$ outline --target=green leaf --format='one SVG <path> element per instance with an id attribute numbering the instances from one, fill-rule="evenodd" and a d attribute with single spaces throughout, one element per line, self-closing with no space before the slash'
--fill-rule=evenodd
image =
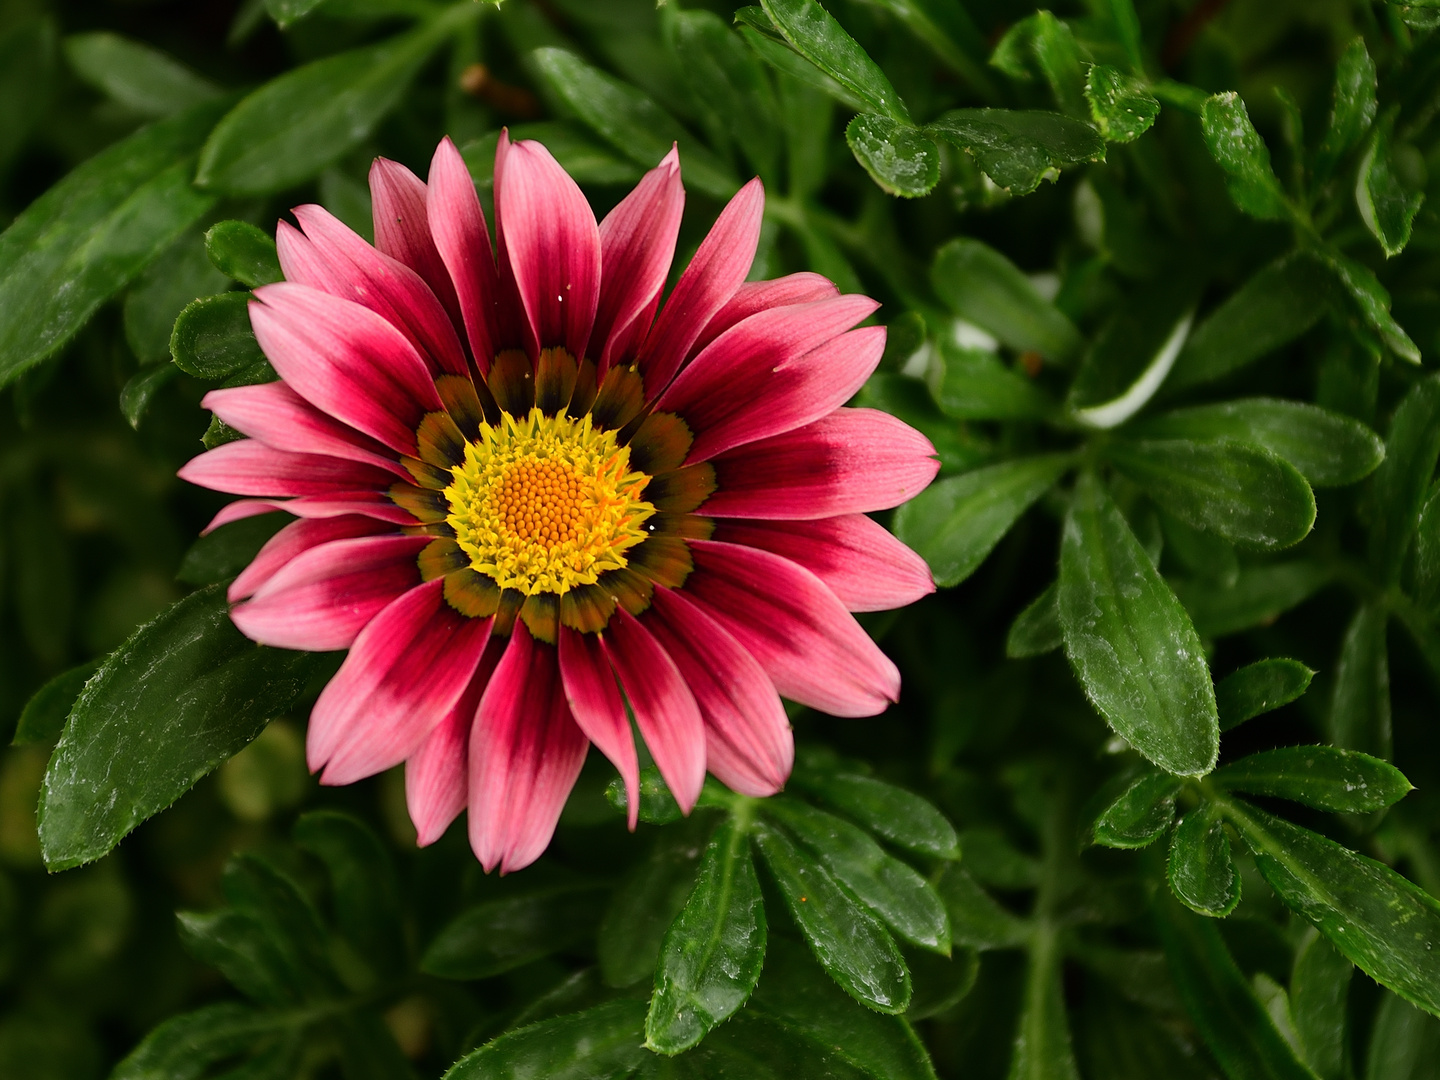
<path id="1" fill-rule="evenodd" d="M 158 117 L 169 116 L 221 95 L 220 88 L 166 54 L 140 42 L 110 32 L 93 32 L 68 36 L 63 43 L 66 59 L 79 78 L 121 104 L 145 116 Z"/>
<path id="2" fill-rule="evenodd" d="M 1313 493 L 1301 473 L 1273 452 L 1255 444 L 1226 439 L 1213 440 L 1166 439 L 1113 442 L 1108 451 L 1114 465 L 1168 512 L 1198 529 L 1211 531 L 1233 542 L 1271 551 L 1295 544 L 1309 533 L 1317 513 Z"/>
<path id="3" fill-rule="evenodd" d="M 1250 719 L 1296 700 L 1307 690 L 1315 673 L 1305 665 L 1292 659 L 1276 658 L 1262 660 L 1237 670 L 1216 683 L 1216 698 L 1221 730 L 1227 731 Z"/>
<path id="4" fill-rule="evenodd" d="M 826 972 L 852 997 L 879 1012 L 901 1014 L 908 1006 L 912 992 L 908 971 L 892 938 L 872 915 L 859 904 L 822 865 L 809 860 L 782 832 L 758 823 L 753 834 L 761 853 L 792 916 Z"/>
<path id="5" fill-rule="evenodd" d="M 957 109 L 942 115 L 925 128 L 933 136 L 945 139 L 975 158 L 977 165 L 999 186 L 1018 196 L 1034 191 L 1043 179 L 1054 180 L 1063 168 L 1105 159 L 1105 140 L 1088 124 L 1053 112 L 997 109 Z"/>
<path id="6" fill-rule="evenodd" d="M 1362 220 L 1378 241 L 1388 258 L 1400 253 L 1409 242 L 1414 219 L 1424 201 L 1424 192 L 1409 192 L 1397 175 L 1392 157 L 1390 125 L 1382 124 L 1374 133 L 1360 165 L 1355 197 Z"/>
<path id="7" fill-rule="evenodd" d="M 266 361 L 251 327 L 248 305 L 252 298 L 249 293 L 236 291 L 195 300 L 181 312 L 175 323 L 170 342 L 171 352 L 175 365 L 188 374 L 209 382 L 218 382 Z"/>
<path id="8" fill-rule="evenodd" d="M 319 916 L 309 897 L 289 874 L 264 857 L 253 853 L 243 853 L 231 859 L 225 868 L 222 881 L 223 891 L 234 912 L 253 921 L 274 948 L 285 966 L 287 979 L 299 997 L 309 1000 L 331 997 L 340 991 L 340 983 L 333 964 L 328 938 Z"/>
<path id="9" fill-rule="evenodd" d="M 1376 512 L 1371 529 L 1370 550 L 1372 565 L 1392 584 L 1399 579 L 1440 454 L 1440 378 L 1430 377 L 1417 382 L 1407 393 L 1394 414 L 1386 441 L 1386 459 L 1375 473 L 1373 491 Z"/>
<path id="10" fill-rule="evenodd" d="M 1141 26 L 1132 0 L 1107 0 L 1100 8 L 1109 15 L 1117 38 L 1133 73 L 1144 76 L 1144 59 L 1142 53 Z"/>
<path id="11" fill-rule="evenodd" d="M 461 913 L 440 931 L 425 950 L 419 965 L 425 973 L 451 979 L 477 979 L 503 973 L 565 948 L 592 935 L 600 916 L 598 886 L 580 884 L 549 887 L 478 904 Z"/>
<path id="12" fill-rule="evenodd" d="M 1063 647 L 1063 635 L 1059 621 L 1058 598 L 1058 583 L 1053 583 L 1017 615 L 1008 633 L 1006 641 L 1006 656 L 1011 659 L 1017 659 L 1041 655 Z"/>
<path id="13" fill-rule="evenodd" d="M 233 1057 L 251 1053 L 269 1037 L 283 1030 L 279 1017 L 234 1002 L 222 1002 L 171 1017 L 154 1029 L 110 1074 L 110 1080 L 199 1080 L 210 1067 Z"/>
<path id="14" fill-rule="evenodd" d="M 182 583 L 194 586 L 207 585 L 234 577 L 248 565 L 266 542 L 290 520 L 286 515 L 270 513 L 257 515 L 229 523 L 197 539 L 183 557 L 176 578 Z"/>
<path id="15" fill-rule="evenodd" d="M 1240 878 L 1233 861 L 1228 837 L 1221 819 L 1204 808 L 1186 815 L 1175 829 L 1168 857 L 1167 876 L 1171 892 L 1188 907 L 1199 914 L 1219 918 L 1229 915 L 1239 903 L 1241 892 Z"/>
<path id="16" fill-rule="evenodd" d="M 947 3 L 943 0 L 880 0 L 880 4 L 890 11 L 984 98 L 992 99 L 998 95 L 981 62 L 986 48 L 984 36 L 964 7 Z"/>
<path id="17" fill-rule="evenodd" d="M 1366 1080 L 1421 1080 L 1433 1071 L 1435 1061 L 1440 1053 L 1440 1024 L 1434 1018 L 1409 1005 L 1399 997 L 1387 994 L 1382 998 L 1371 1033 L 1367 1057 Z"/>
<path id="18" fill-rule="evenodd" d="M 1295 1028 L 1303 1049 L 1305 1060 L 1322 1080 L 1340 1080 L 1345 1074 L 1346 1040 L 1345 1035 L 1348 993 L 1354 966 L 1321 935 L 1311 928 L 1297 950 L 1290 982 L 1290 999 Z"/>
<path id="19" fill-rule="evenodd" d="M 1224 811 L 1253 853 L 1260 872 L 1282 901 L 1317 927 L 1340 951 L 1371 977 L 1413 1004 L 1434 1014 L 1440 1014 L 1440 979 L 1436 973 L 1433 943 L 1440 939 L 1440 902 L 1386 866 L 1246 804 L 1231 801 Z"/>
<path id="20" fill-rule="evenodd" d="M 639 781 L 639 820 L 651 824 L 664 825 L 680 821 L 684 814 L 655 766 L 648 766 L 641 770 Z M 628 793 L 623 781 L 618 777 L 607 786 L 606 796 L 611 805 L 623 814 L 628 814 Z"/>
<path id="21" fill-rule="evenodd" d="M 1080 50 L 1070 26 L 1045 9 L 1012 23 L 995 47 L 988 64 L 1023 82 L 1032 82 L 1037 71 L 1048 83 L 1057 104 L 1065 112 L 1082 116 L 1086 111 L 1083 96 L 1084 75 Z"/>
<path id="22" fill-rule="evenodd" d="M 32 695 L 21 712 L 11 746 L 40 745 L 53 746 L 60 738 L 66 718 L 86 683 L 100 666 L 101 660 L 95 660 L 73 667 L 49 680 Z"/>
<path id="23" fill-rule="evenodd" d="M 248 95 L 216 125 L 201 153 L 195 180 L 201 187 L 232 195 L 267 195 L 310 180 L 366 139 L 376 126 L 400 101 L 416 73 L 443 39 L 449 24 L 442 18 L 422 28 L 362 48 L 330 56 L 284 73 Z"/>
<path id="24" fill-rule="evenodd" d="M 1123 143 L 1132 142 L 1152 127 L 1160 111 L 1160 103 L 1149 91 L 1145 83 L 1109 65 L 1093 65 L 1090 70 L 1084 91 L 1093 120 L 1103 136 L 1109 141 Z"/>
<path id="25" fill-rule="evenodd" d="M 827 11 L 815 0 L 761 0 L 762 7 L 776 29 L 795 50 L 875 112 L 886 115 L 903 124 L 910 122 L 908 110 L 881 69 Z"/>
<path id="26" fill-rule="evenodd" d="M 927 135 L 910 125 L 874 113 L 862 113 L 854 118 L 846 128 L 846 140 L 856 159 L 883 190 L 894 196 L 914 198 L 928 194 L 939 180 L 939 148 Z"/>
<path id="27" fill-rule="evenodd" d="M 1012 948 L 1029 940 L 1031 929 L 1026 923 L 999 905 L 956 863 L 945 868 L 936 883 L 936 888 L 945 902 L 950 919 L 952 942 L 980 950 Z"/>
<path id="28" fill-rule="evenodd" d="M 1117 312 L 1107 323 L 1085 354 L 1068 396 L 1071 415 L 1076 424 L 1094 430 L 1106 430 L 1118 427 L 1140 411 L 1161 388 L 1186 341 L 1193 321 L 1195 284 L 1184 275 L 1165 279 L 1135 298 L 1133 308 Z"/>
<path id="29" fill-rule="evenodd" d="M 562 111 L 570 114 L 636 164 L 647 170 L 657 165 L 677 142 L 679 146 L 686 183 L 715 198 L 728 198 L 740 185 L 727 165 L 708 151 L 671 116 L 641 91 L 588 64 L 564 49 L 540 48 L 531 55 L 535 71 Z"/>
<path id="30" fill-rule="evenodd" d="M 284 29 L 308 15 L 327 0 L 263 0 L 267 12 L 280 28 Z"/>
<path id="31" fill-rule="evenodd" d="M 1346 632 L 1335 673 L 1329 720 L 1329 739 L 1338 746 L 1368 752 L 1388 760 L 1392 753 L 1392 732 L 1388 654 L 1386 634 L 1389 613 L 1381 604 L 1371 603 L 1359 607 Z"/>
<path id="32" fill-rule="evenodd" d="M 1065 362 L 1079 350 L 1083 340 L 1073 323 L 1053 305 L 1042 298 L 1028 278 L 1007 258 L 981 241 L 960 237 L 939 248 L 931 272 L 931 281 L 938 295 L 955 314 L 995 336 L 1002 343 L 1019 351 L 1034 351 L 1051 360 Z"/>
<path id="33" fill-rule="evenodd" d="M 1381 809 L 1398 801 L 1413 788 L 1403 774 L 1389 763 L 1365 754 L 1329 746 L 1282 747 L 1251 755 L 1222 767 L 1213 774 L 1213 781 L 1224 789 L 1291 800 L 1319 809 L 1337 812 L 1363 813 Z"/>
<path id="34" fill-rule="evenodd" d="M 1314 1080 L 1313 1074 L 1297 1058 L 1275 1026 L 1232 957 L 1214 921 L 1196 917 L 1174 903 L 1161 899 L 1156 905 L 1157 924 L 1175 982 L 1188 1013 L 1214 1057 L 1229 1077 L 1251 1080 Z"/>
<path id="35" fill-rule="evenodd" d="M 1062 536 L 1058 604 L 1066 652 L 1089 698 L 1112 728 L 1147 758 L 1167 771 L 1181 775 L 1202 775 L 1213 769 L 1218 751 L 1218 721 L 1212 685 L 1198 636 L 1183 608 L 1157 572 L 1112 500 L 1091 474 L 1084 473 L 1077 484 Z"/>
<path id="36" fill-rule="evenodd" d="M 656 838 L 649 857 L 629 871 L 611 897 L 599 927 L 596 953 L 604 983 L 622 989 L 654 976 L 664 937 L 694 889 L 697 866 L 713 822 L 706 814 L 679 828 L 663 830 Z"/>
<path id="37" fill-rule="evenodd" d="M 901 419 L 924 434 L 931 441 L 945 473 L 969 470 L 993 458 L 993 448 L 987 440 L 955 423 L 941 412 L 925 384 L 919 379 L 897 373 L 878 371 L 867 380 L 854 401 L 854 405 L 879 409 Z"/>
<path id="38" fill-rule="evenodd" d="M 1315 179 L 1318 184 L 1328 178 L 1341 158 L 1359 143 L 1374 120 L 1378 108 L 1376 67 L 1368 52 L 1363 38 L 1357 36 L 1344 50 L 1337 66 L 1329 122 L 1317 152 L 1314 168 Z"/>
<path id="39" fill-rule="evenodd" d="M 226 288 L 226 278 L 210 266 L 197 233 L 187 232 L 148 266 L 127 292 L 122 310 L 126 341 L 136 358 L 144 366 L 170 359 L 169 345 L 174 322 L 186 305 L 198 298 Z"/>
<path id="40" fill-rule="evenodd" d="M 1291 209 L 1271 165 L 1269 151 L 1252 124 L 1244 102 L 1237 93 L 1231 91 L 1212 96 L 1206 100 L 1202 109 L 1201 120 L 1205 143 L 1212 157 L 1226 174 L 1227 186 L 1233 201 L 1243 212 L 1262 220 L 1286 220 L 1290 215 Z"/>
<path id="41" fill-rule="evenodd" d="M 694 888 L 664 939 L 645 1028 L 647 1047 L 671 1055 L 695 1046 L 710 1030 L 736 1012 L 745 1003 L 760 976 L 766 953 L 767 929 L 764 907 L 751 856 L 745 824 L 731 817 L 716 830 L 703 855 Z"/>
<path id="42" fill-rule="evenodd" d="M 1220 590 L 1208 582 L 1172 580 L 1171 584 L 1192 619 L 1198 633 L 1203 637 L 1219 637 L 1269 623 L 1307 599 L 1330 581 L 1332 572 L 1324 566 L 1306 559 L 1242 568 L 1234 586 Z"/>
<path id="43" fill-rule="evenodd" d="M 1027 377 L 1002 363 L 994 354 L 981 349 L 963 347 L 943 338 L 939 350 L 943 370 L 935 396 L 940 407 L 948 416 L 964 420 L 1041 419 L 1056 415 L 1057 407 L 1054 402 Z"/>
<path id="44" fill-rule="evenodd" d="M 1440 594 L 1440 485 L 1432 485 L 1418 516 L 1415 537 L 1415 550 L 1413 564 L 1413 595 L 1423 609 L 1432 611 Z"/>
<path id="45" fill-rule="evenodd" d="M 54 22 L 49 18 L 32 18 L 11 26 L 0 38 L 0 171 L 7 169 L 15 154 L 19 152 L 50 105 L 56 65 L 57 36 Z"/>
<path id="46" fill-rule="evenodd" d="M 943 955 L 950 953 L 949 927 L 944 905 L 924 878 L 908 865 L 886 853 L 864 830 L 832 814 L 800 802 L 780 797 L 763 803 L 763 812 L 816 854 L 833 875 L 904 940 Z"/>
<path id="47" fill-rule="evenodd" d="M 178 375 L 178 370 L 172 366 L 167 366 L 143 369 L 130 378 L 122 389 L 119 400 L 120 410 L 132 428 L 137 430 L 155 395 Z"/>
<path id="48" fill-rule="evenodd" d="M 219 113 L 214 103 L 144 128 L 85 162 L 24 210 L 0 237 L 0 386 L 58 349 L 110 298 L 212 207 L 214 199 L 190 186 L 192 156 Z"/>
<path id="49" fill-rule="evenodd" d="M 1181 788 L 1182 782 L 1169 774 L 1151 771 L 1135 779 L 1118 798 L 1102 811 L 1093 824 L 1092 833 L 1095 844 L 1117 848 L 1143 848 L 1161 837 L 1169 828 L 1175 818 L 1175 799 Z"/>
<path id="50" fill-rule="evenodd" d="M 244 221 L 228 220 L 213 225 L 205 234 L 205 251 L 213 266 L 228 277 L 250 288 L 282 280 L 283 274 L 278 259 L 275 240 L 262 230 Z"/>
<path id="51" fill-rule="evenodd" d="M 1043 874 L 1040 860 L 1017 849 L 1001 829 L 982 826 L 964 830 L 960 838 L 964 854 L 964 865 L 968 873 L 978 881 L 991 887 L 1010 890 L 1036 888 L 1039 884 Z"/>
<path id="52" fill-rule="evenodd" d="M 1386 345 L 1399 357 L 1413 364 L 1421 363 L 1420 349 L 1392 316 L 1390 295 L 1370 269 L 1361 263 L 1332 249 L 1325 249 L 1322 254 L 1327 264 L 1363 318 Z"/>
<path id="53" fill-rule="evenodd" d="M 1240 572 L 1238 559 L 1234 545 L 1215 534 L 1198 529 L 1160 509 L 1157 513 L 1164 544 L 1163 553 L 1187 571 L 1221 588 L 1229 588 L 1235 584 Z"/>
<path id="54" fill-rule="evenodd" d="M 1326 313 L 1337 291 L 1334 276 L 1324 263 L 1306 251 L 1291 253 L 1265 266 L 1226 299 L 1192 332 L 1166 383 L 1170 391 L 1214 381 L 1291 342 L 1310 329 Z"/>
<path id="55" fill-rule="evenodd" d="M 461 1059 L 444 1075 L 444 1080 L 558 1080 L 605 1080 L 629 1076 L 648 1056 L 643 1047 L 644 1002 L 620 999 L 582 1012 L 548 1020 L 503 1035 Z"/>
<path id="56" fill-rule="evenodd" d="M 839 772 L 821 772 L 802 769 L 794 775 L 793 782 L 802 790 L 813 795 L 875 834 L 902 848 L 923 856 L 942 859 L 959 859 L 960 853 L 954 827 L 932 803 L 910 791 L 871 777 Z"/>
<path id="57" fill-rule="evenodd" d="M 1068 455 L 1052 454 L 1019 459 L 942 479 L 929 487 L 897 511 L 894 522 L 895 535 L 927 561 L 939 586 L 950 587 L 968 578 L 1026 510 L 1059 480 L 1073 463 Z"/>
<path id="58" fill-rule="evenodd" d="M 752 6 L 738 9 L 735 15 L 741 37 L 755 53 L 778 72 L 782 78 L 818 91 L 853 111 L 865 111 L 868 104 L 794 50 L 779 33 L 761 8 Z M 817 137 L 811 140 L 814 144 L 823 145 L 826 140 Z M 794 147 L 790 147 L 793 173 Z M 790 95 L 784 93 L 782 85 L 782 100 Z"/>
<path id="59" fill-rule="evenodd" d="M 1061 979 L 1059 947 L 1054 930 L 1048 929 L 1037 934 L 1030 948 L 1022 1007 L 1007 1080 L 1080 1080 L 1073 1052 Z"/>
<path id="60" fill-rule="evenodd" d="M 311 680 L 332 662 L 323 654 L 297 653 L 255 646 L 232 625 L 223 588 L 217 584 L 190 595 L 141 628 L 104 662 L 76 702 L 46 773 L 39 809 L 39 831 L 46 864 L 52 870 L 68 869 L 101 857 L 142 821 L 170 804 L 198 780 L 251 741 L 270 719 L 291 707 Z"/>
<path id="61" fill-rule="evenodd" d="M 1157 416 L 1135 426 L 1136 433 L 1151 437 L 1195 439 L 1233 439 L 1256 443 L 1291 463 L 1314 487 L 1342 486 L 1354 483 L 1374 471 L 1385 457 L 1385 445 L 1373 431 L 1353 419 L 1306 403 L 1261 397 L 1192 407 Z"/>

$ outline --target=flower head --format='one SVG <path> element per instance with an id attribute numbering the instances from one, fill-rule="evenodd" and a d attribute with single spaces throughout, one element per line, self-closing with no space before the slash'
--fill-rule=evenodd
<path id="1" fill-rule="evenodd" d="M 938 470 L 928 440 L 885 413 L 843 407 L 880 361 L 884 328 L 856 328 L 878 305 L 809 273 L 749 284 L 764 202 L 758 179 L 734 196 L 661 307 L 684 201 L 674 150 L 598 226 L 582 192 L 540 144 L 500 139 L 495 163 L 495 247 L 465 163 L 448 139 L 437 148 L 427 182 L 383 159 L 371 171 L 376 243 L 373 247 L 317 205 L 296 208 L 299 229 L 280 223 L 277 240 L 286 281 L 256 289 L 251 323 L 281 381 L 212 391 L 203 404 L 248 438 L 207 451 L 180 471 L 192 483 L 253 498 L 231 503 L 211 526 L 276 509 L 295 515 L 229 588 L 234 623 L 254 641 L 283 648 L 350 651 L 312 710 L 306 754 L 325 783 L 346 784 L 405 762 L 408 804 L 422 844 L 434 841 L 467 806 L 471 844 L 485 868 L 517 869 L 543 852 L 592 741 L 623 775 L 635 824 L 638 761 L 626 704 L 671 792 L 688 812 L 708 770 L 738 792 L 767 796 L 785 783 L 794 750 L 780 695 L 840 716 L 876 715 L 898 696 L 899 673 L 848 613 L 904 605 L 934 588 L 925 564 L 865 514 L 910 499 Z"/>

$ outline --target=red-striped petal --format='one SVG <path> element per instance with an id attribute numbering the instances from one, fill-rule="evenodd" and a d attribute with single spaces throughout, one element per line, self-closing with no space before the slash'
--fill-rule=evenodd
<path id="1" fill-rule="evenodd" d="M 292 521 L 268 540 L 251 562 L 229 586 L 226 597 L 233 603 L 250 596 L 295 557 L 310 549 L 333 541 L 394 532 L 386 524 L 361 515 L 344 515 L 335 517 Z"/>
<path id="2" fill-rule="evenodd" d="M 427 191 L 427 214 L 434 244 L 454 286 L 473 357 L 480 372 L 486 374 L 497 349 L 497 306 L 501 300 L 495 261 L 487 225 L 470 173 L 453 142 L 447 137 L 440 142 L 431 163 Z"/>
<path id="3" fill-rule="evenodd" d="M 255 440 L 247 439 L 220 445 L 187 462 L 177 473 L 179 477 L 199 486 L 234 494 L 268 496 L 325 496 L 369 490 L 386 490 L 393 482 L 393 476 L 383 469 L 330 456 L 293 453 L 275 449 Z"/>
<path id="4" fill-rule="evenodd" d="M 579 632 L 562 625 L 559 630 L 558 661 L 567 700 L 576 722 L 587 737 L 615 766 L 626 786 L 629 826 L 633 832 L 638 820 L 638 758 L 626 710 L 614 674 L 597 635 Z"/>
<path id="5" fill-rule="evenodd" d="M 378 249 L 417 272 L 430 287 L 457 327 L 463 325 L 460 307 L 451 279 L 432 237 L 427 211 L 427 191 L 424 182 L 402 164 L 378 157 L 372 165 L 369 176 L 375 237 Z"/>
<path id="6" fill-rule="evenodd" d="M 690 356 L 696 355 L 727 330 L 753 315 L 771 308 L 810 303 L 833 298 L 840 295 L 838 287 L 822 275 L 810 272 L 797 272 L 777 279 L 742 283 L 733 296 L 706 325 L 690 350 Z"/>

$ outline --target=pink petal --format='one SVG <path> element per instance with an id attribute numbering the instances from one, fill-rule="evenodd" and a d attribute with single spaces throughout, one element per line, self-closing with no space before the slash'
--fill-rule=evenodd
<path id="1" fill-rule="evenodd" d="M 704 461 L 725 450 L 762 437 L 783 433 L 825 416 L 851 398 L 880 362 L 886 333 L 882 326 L 845 333 L 879 306 L 864 296 L 844 296 L 811 304 L 770 309 L 749 318 L 725 333 L 686 366 L 658 401 L 657 409 L 679 413 L 697 436 L 687 461 Z"/>
<path id="2" fill-rule="evenodd" d="M 660 165 L 646 174 L 634 190 L 608 214 L 599 227 L 602 256 L 602 279 L 593 335 L 601 378 L 610 364 L 625 358 L 626 347 L 639 342 L 650 327 L 647 321 L 640 325 L 648 312 L 653 317 L 673 256 L 684 207 L 684 190 L 681 182 L 678 150 L 673 148 Z"/>
<path id="3" fill-rule="evenodd" d="M 866 716 L 878 714 L 899 697 L 900 677 L 895 667 L 818 577 L 786 559 L 762 550 L 718 542 L 690 540 L 696 568 L 686 582 L 685 597 L 701 603 L 760 663 L 783 696 L 837 716 Z"/>
<path id="4" fill-rule="evenodd" d="M 285 565 L 304 551 L 337 540 L 393 532 L 384 523 L 359 515 L 345 515 L 334 517 L 292 521 L 268 540 L 251 562 L 229 586 L 227 597 L 232 604 L 251 595 Z"/>
<path id="5" fill-rule="evenodd" d="M 242 495 L 331 495 L 369 490 L 386 490 L 394 482 L 391 474 L 373 466 L 322 455 L 293 453 L 274 449 L 258 441 L 249 439 L 223 444 L 197 456 L 176 473 L 181 478 L 202 487 Z"/>
<path id="6" fill-rule="evenodd" d="M 576 359 L 583 358 L 595 319 L 601 268 L 600 238 L 593 213 L 581 190 L 541 144 L 527 140 L 511 145 L 506 160 L 505 184 L 496 193 L 505 249 L 528 321 L 527 344 L 533 357 L 543 347 L 564 346 Z"/>
<path id="7" fill-rule="evenodd" d="M 480 372 L 484 374 L 498 351 L 496 306 L 500 301 L 499 283 L 487 225 L 470 173 L 453 142 L 446 136 L 437 147 L 429 173 L 426 207 L 432 238 L 454 286 L 473 357 Z"/>
<path id="8" fill-rule="evenodd" d="M 619 606 L 612 617 L 601 639 L 619 678 L 644 740 L 661 774 L 683 811 L 688 813 L 698 798 L 706 770 L 704 724 L 694 697 L 674 661 L 655 638 L 635 617 Z"/>
<path id="9" fill-rule="evenodd" d="M 411 268 L 377 250 L 320 206 L 304 205 L 292 210 L 305 232 L 302 237 L 283 223 L 276 233 L 286 279 L 307 284 L 338 297 L 359 303 L 380 315 L 402 332 L 426 361 L 432 374 L 466 374 L 469 370 L 456 331 L 446 311 L 424 280 Z"/>
<path id="10" fill-rule="evenodd" d="M 405 763 L 405 775 L 407 808 L 417 831 L 417 845 L 426 847 L 440 838 L 468 802 L 468 742 L 480 699 L 509 640 L 493 637 L 488 641 L 476 670 L 463 694 L 421 746 Z"/>
<path id="11" fill-rule="evenodd" d="M 771 308 L 810 303 L 839 296 L 839 288 L 821 275 L 810 272 L 798 272 L 777 279 L 742 283 L 734 295 L 707 324 L 690 349 L 690 356 L 696 355 L 724 332 L 750 316 Z"/>
<path id="12" fill-rule="evenodd" d="M 257 302 L 250 305 L 251 321 L 260 345 L 282 379 L 311 404 L 401 453 L 416 453 L 415 429 L 425 413 L 443 408 L 426 365 L 409 341 L 385 319 L 357 303 L 342 300 L 304 285 L 282 282 L 256 289 Z"/>
<path id="13" fill-rule="evenodd" d="M 469 746 L 470 793 L 469 828 L 471 847 L 487 872 L 498 864 L 504 873 L 521 868 L 536 860 L 549 843 L 563 807 L 584 762 L 589 742 L 570 714 L 562 688 L 555 648 L 532 640 L 522 621 L 517 620 L 509 645 L 481 699 Z"/>
<path id="14" fill-rule="evenodd" d="M 360 632 L 341 667 L 322 692 L 312 712 L 307 740 L 307 757 L 312 771 L 324 767 L 323 783 L 336 785 L 350 783 L 389 768 L 411 757 L 461 695 L 474 672 L 490 632 L 492 619 L 469 619 L 452 610 L 442 597 L 443 578 L 415 587 L 394 600 Z"/>
<path id="15" fill-rule="evenodd" d="M 734 519 L 721 522 L 713 539 L 764 549 L 793 561 L 818 576 L 850 611 L 883 611 L 913 603 L 936 589 L 926 562 L 872 519 L 859 513 L 810 521 L 749 521 Z"/>
<path id="16" fill-rule="evenodd" d="M 705 722 L 707 769 L 734 791 L 762 798 L 781 790 L 793 766 L 794 751 L 793 734 L 777 692 L 759 662 L 713 618 L 680 591 L 656 588 L 653 605 L 642 619 L 672 659 L 694 695 Z"/>
<path id="17" fill-rule="evenodd" d="M 630 830 L 634 830 L 638 820 L 638 758 L 626 710 L 613 672 L 597 635 L 579 632 L 562 625 L 559 630 L 558 661 L 565 693 L 572 715 L 582 731 L 617 768 L 626 785 Z"/>
<path id="18" fill-rule="evenodd" d="M 928 439 L 898 419 L 873 409 L 845 408 L 802 428 L 728 450 L 714 459 L 718 490 L 703 504 L 706 515 L 772 519 L 811 519 L 891 508 L 913 497 L 931 481 L 940 468 Z"/>
<path id="19" fill-rule="evenodd" d="M 248 638 L 268 646 L 309 651 L 329 651 L 349 648 L 363 628 L 385 607 L 421 581 L 416 557 L 432 538 L 389 535 L 340 539 L 316 546 L 295 557 L 259 588 L 251 599 L 235 606 L 231 612 L 232 621 Z"/>
<path id="20" fill-rule="evenodd" d="M 315 408 L 282 381 L 212 390 L 200 402 L 228 425 L 274 449 L 306 454 L 320 454 L 376 466 L 409 481 L 410 474 L 383 445 Z"/>
<path id="21" fill-rule="evenodd" d="M 410 513 L 400 508 L 385 494 L 377 492 L 350 492 L 336 497 L 314 496 L 286 499 L 247 499 L 237 500 L 222 508 L 202 531 L 203 536 L 230 522 L 274 511 L 283 511 L 304 519 L 324 519 L 347 515 L 363 515 L 379 521 L 400 525 L 413 525 L 417 523 Z"/>
<path id="22" fill-rule="evenodd" d="M 653 398 L 665 389 L 703 329 L 734 295 L 750 270 L 758 243 L 764 204 L 763 186 L 757 177 L 740 189 L 721 214 L 681 276 L 644 343 L 637 360 L 649 395 Z"/>
<path id="23" fill-rule="evenodd" d="M 462 314 L 451 279 L 432 237 L 427 214 L 427 192 L 425 184 L 405 166 L 384 158 L 377 158 L 372 165 L 369 176 L 376 248 L 414 270 L 430 287 L 456 326 L 462 325 Z"/>

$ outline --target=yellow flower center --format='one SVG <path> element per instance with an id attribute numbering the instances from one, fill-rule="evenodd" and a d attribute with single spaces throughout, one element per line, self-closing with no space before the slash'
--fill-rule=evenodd
<path id="1" fill-rule="evenodd" d="M 582 584 L 593 584 L 602 572 L 626 566 L 626 551 L 646 537 L 645 523 L 656 509 L 639 497 L 651 477 L 629 468 L 629 447 L 619 446 L 613 432 L 594 429 L 590 417 L 546 416 L 536 407 L 519 420 L 506 413 L 497 427 L 482 423 L 478 439 L 465 445 L 465 461 L 451 470 L 455 480 L 443 491 L 450 507 L 447 520 L 474 570 L 495 580 L 502 587 L 527 594 L 564 593 Z"/>

